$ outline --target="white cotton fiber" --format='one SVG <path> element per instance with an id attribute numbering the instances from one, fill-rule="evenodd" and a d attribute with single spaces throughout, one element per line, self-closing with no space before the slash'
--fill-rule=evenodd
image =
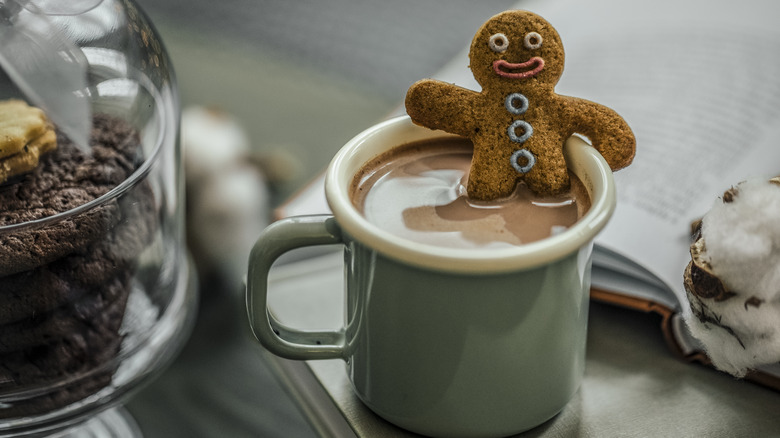
<path id="1" fill-rule="evenodd" d="M 687 320 L 692 332 L 703 344 L 715 367 L 741 377 L 750 369 L 763 364 L 780 362 L 780 184 L 764 180 L 743 182 L 725 194 L 723 200 L 718 200 L 702 220 L 702 237 L 705 249 L 702 259 L 709 263 L 709 269 L 720 281 L 727 293 L 718 297 L 703 297 L 689 292 L 693 314 Z"/>
<path id="2" fill-rule="evenodd" d="M 748 292 L 760 298 L 777 296 L 780 284 L 776 281 L 780 275 L 780 208 L 780 186 L 766 181 L 749 181 L 736 186 L 737 193 L 732 202 L 726 203 L 718 201 L 703 219 L 702 231 L 711 265 L 721 280 L 736 291 Z"/>
<path id="3" fill-rule="evenodd" d="M 200 273 L 206 277 L 217 276 L 229 289 L 238 290 L 246 271 L 248 257 L 253 244 L 270 219 L 270 194 L 265 174 L 251 157 L 251 147 L 248 135 L 243 127 L 235 117 L 225 111 L 195 105 L 184 110 L 182 116 L 182 140 L 188 202 L 188 245 Z"/>

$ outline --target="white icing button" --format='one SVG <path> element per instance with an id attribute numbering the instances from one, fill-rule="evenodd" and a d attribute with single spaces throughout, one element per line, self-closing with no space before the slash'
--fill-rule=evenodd
<path id="1" fill-rule="evenodd" d="M 523 114 L 527 110 L 529 106 L 529 101 L 526 96 L 520 93 L 513 93 L 508 95 L 505 101 L 505 108 L 511 113 L 517 115 Z M 516 100 L 519 104 L 519 106 L 515 106 Z"/>
<path id="2" fill-rule="evenodd" d="M 529 139 L 533 132 L 532 126 L 528 122 L 521 120 L 516 120 L 508 127 L 507 132 L 511 141 L 517 143 L 522 143 Z M 517 128 L 522 128 L 524 132 L 519 137 L 516 132 Z"/>
<path id="3" fill-rule="evenodd" d="M 529 151 L 525 149 L 519 149 L 512 154 L 510 159 L 512 167 L 518 172 L 524 174 L 528 172 L 532 169 L 535 164 L 536 160 L 534 155 Z M 519 158 L 525 158 L 526 163 L 523 167 L 519 163 Z"/>
<path id="4" fill-rule="evenodd" d="M 532 50 L 540 48 L 543 40 L 540 34 L 536 32 L 530 32 L 525 35 L 524 42 L 524 46 L 528 49 Z"/>
<path id="5" fill-rule="evenodd" d="M 496 33 L 489 38 L 488 44 L 491 50 L 498 53 L 501 53 L 507 50 L 509 43 L 508 38 L 502 33 Z"/>

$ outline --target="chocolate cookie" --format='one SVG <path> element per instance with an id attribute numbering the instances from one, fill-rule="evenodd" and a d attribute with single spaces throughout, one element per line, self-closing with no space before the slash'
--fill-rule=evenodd
<path id="1" fill-rule="evenodd" d="M 34 269 L 0 278 L 0 325 L 15 322 L 36 314 L 44 314 L 66 303 L 76 300 L 91 288 L 101 286 L 119 271 L 129 269 L 133 260 L 149 242 L 155 229 L 154 198 L 148 185 L 142 183 L 120 200 L 119 211 L 116 215 L 121 221 L 101 239 L 84 249 Z"/>
<path id="2" fill-rule="evenodd" d="M 106 337 L 114 338 L 118 337 L 117 331 L 121 322 L 127 297 L 130 278 L 129 271 L 125 269 L 116 273 L 115 277 L 106 280 L 102 285 L 89 289 L 82 287 L 82 296 L 78 299 L 68 303 L 47 313 L 39 314 L 17 322 L 0 326 L 0 355 L 20 351 L 30 351 L 34 349 L 55 350 L 58 343 L 81 346 L 90 350 L 101 350 Z M 61 368 L 61 361 L 37 364 L 48 370 L 55 370 L 54 375 L 60 375 L 70 367 Z M 85 356 L 93 360 L 96 355 L 90 354 Z M 7 367 L 9 363 L 1 361 Z M 28 375 L 28 379 L 34 378 Z"/>
<path id="3" fill-rule="evenodd" d="M 86 156 L 65 137 L 58 136 L 59 147 L 42 159 L 40 165 L 20 182 L 0 188 L 0 226 L 6 226 L 44 219 L 79 207 L 105 194 L 126 179 L 134 171 L 138 157 L 139 139 L 137 134 L 128 124 L 118 119 L 98 114 L 94 120 L 92 132 L 92 156 Z M 118 208 L 115 202 L 110 202 L 58 222 L 26 226 L 0 233 L 0 275 L 9 275 L 31 269 L 87 247 L 90 243 L 103 236 L 120 219 L 117 215 Z"/>
<path id="4" fill-rule="evenodd" d="M 30 389 L 78 378 L 78 385 L 61 385 L 35 395 L 26 396 L 14 401 L 5 401 L 0 413 L 0 419 L 34 414 L 58 408 L 84 398 L 110 383 L 113 372 L 118 363 L 116 359 L 122 340 L 119 330 L 123 317 L 127 298 L 127 278 L 118 278 L 105 286 L 105 295 L 91 293 L 85 298 L 62 308 L 34 330 L 41 340 L 45 339 L 46 343 L 27 347 L 13 352 L 0 354 L 0 391 L 24 388 Z M 2 333 L 14 328 L 22 329 L 23 323 L 11 328 L 2 327 Z M 35 339 L 28 335 L 26 339 L 31 343 L 36 343 Z M 117 295 L 111 299 L 108 295 Z"/>

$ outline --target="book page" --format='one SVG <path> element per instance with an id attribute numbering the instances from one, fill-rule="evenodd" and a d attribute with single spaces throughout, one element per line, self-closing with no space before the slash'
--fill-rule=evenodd
<path id="1" fill-rule="evenodd" d="M 612 107 L 628 121 L 637 136 L 637 153 L 632 166 L 615 173 L 619 204 L 614 218 L 597 240 L 598 245 L 620 254 L 649 269 L 682 299 L 682 275 L 690 258 L 688 252 L 690 223 L 708 211 L 724 190 L 747 178 L 780 175 L 780 147 L 774 146 L 780 136 L 780 81 L 776 79 L 780 68 L 780 33 L 775 28 L 780 5 L 766 1 L 725 2 L 721 1 L 686 1 L 622 2 L 618 0 L 572 1 L 529 1 L 519 2 L 518 6 L 538 13 L 550 21 L 560 33 L 567 55 L 565 71 L 556 89 L 557 93 L 580 97 Z"/>

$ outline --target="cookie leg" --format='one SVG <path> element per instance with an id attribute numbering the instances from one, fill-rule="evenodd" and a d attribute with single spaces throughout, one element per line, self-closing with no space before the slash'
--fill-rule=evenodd
<path id="1" fill-rule="evenodd" d="M 498 198 L 507 197 L 513 193 L 517 182 L 517 176 L 513 169 L 511 172 L 505 166 L 501 166 L 472 162 L 467 188 L 468 194 L 470 198 L 478 200 L 493 200 Z"/>
<path id="2" fill-rule="evenodd" d="M 568 172 L 565 161 L 561 160 L 562 163 L 552 163 L 551 160 L 539 160 L 532 171 L 525 175 L 524 179 L 527 185 L 534 193 L 559 194 L 569 189 L 570 183 Z"/>

